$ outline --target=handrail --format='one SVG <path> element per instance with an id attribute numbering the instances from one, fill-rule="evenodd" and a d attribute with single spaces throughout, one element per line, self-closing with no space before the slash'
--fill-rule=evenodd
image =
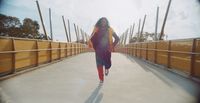
<path id="1" fill-rule="evenodd" d="M 25 70 L 20 68 L 30 69 L 25 67 L 33 66 L 37 66 L 44 63 L 50 63 L 53 61 L 57 60 L 82 53 L 88 51 L 88 47 L 84 44 L 78 43 L 70 43 L 60 42 L 56 42 L 45 40 L 30 39 L 18 38 L 9 37 L 9 38 L 0 36 L 0 44 L 1 42 L 0 53 L 0 76 L 4 76 L 10 74 L 14 74 L 20 70 Z M 43 51 L 49 51 L 47 52 L 41 52 Z M 55 46 L 54 48 L 54 44 L 56 44 Z"/>
<path id="2" fill-rule="evenodd" d="M 176 51 L 170 50 L 156 49 L 149 49 L 143 48 L 129 47 L 124 47 L 128 49 L 132 49 L 145 50 L 154 51 L 167 52 L 176 53 L 187 54 L 191 54 L 200 55 L 200 53 L 194 52 L 188 52 Z"/>
<path id="3" fill-rule="evenodd" d="M 191 40 L 198 39 L 196 40 L 200 39 L 200 37 L 196 37 L 198 38 L 187 38 L 179 39 L 165 40 L 151 41 L 138 42 L 132 43 L 128 43 L 131 44 L 139 44 L 150 43 L 163 42 L 176 41 L 182 41 L 187 40 Z"/>
<path id="4" fill-rule="evenodd" d="M 152 62 L 156 64 L 158 64 L 166 66 L 171 69 L 175 69 L 174 68 L 192 76 L 199 77 L 200 77 L 199 67 L 198 67 L 200 64 L 200 57 L 199 59 L 200 53 L 200 48 L 198 44 L 200 43 L 200 38 L 190 38 L 188 39 L 183 39 L 162 41 L 148 42 L 142 42 L 132 43 L 125 45 L 119 45 L 117 46 L 115 51 L 127 54 L 133 56 L 139 57 Z M 162 56 L 158 53 L 162 53 L 160 52 L 165 52 Z M 186 46 L 186 50 L 183 49 L 181 48 L 185 46 Z M 166 44 L 162 45 L 158 43 L 162 43 L 164 42 Z M 171 49 L 173 48 L 177 48 L 175 50 Z M 176 45 L 172 44 L 174 43 L 178 45 Z M 163 55 L 167 56 L 165 57 L 163 57 Z M 176 59 L 178 58 L 183 58 L 181 59 Z M 189 45 L 186 43 L 190 43 Z M 186 58 L 187 56 L 187 59 L 183 59 Z M 167 49 L 162 49 L 165 48 Z"/>

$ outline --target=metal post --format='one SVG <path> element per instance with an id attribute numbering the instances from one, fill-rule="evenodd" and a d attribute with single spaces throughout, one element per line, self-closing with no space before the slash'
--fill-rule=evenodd
<path id="1" fill-rule="evenodd" d="M 59 48 L 58 46 L 59 52 L 59 59 L 61 59 L 61 51 L 62 53 L 61 48 L 61 43 L 59 41 Z"/>
<path id="2" fill-rule="evenodd" d="M 142 49 L 142 44 L 140 42 L 139 46 L 139 50 L 140 50 L 139 54 L 139 58 L 142 58 L 142 51 L 141 47 Z"/>
<path id="3" fill-rule="evenodd" d="M 141 19 L 139 19 L 138 31 L 137 40 L 138 42 L 140 38 L 139 39 L 140 35 L 140 25 Z"/>
<path id="4" fill-rule="evenodd" d="M 71 37 L 71 33 L 70 26 L 70 22 L 68 18 L 68 25 L 69 37 L 70 42 L 72 42 Z"/>
<path id="5" fill-rule="evenodd" d="M 51 39 L 53 42 L 53 40 L 52 27 L 52 26 L 51 13 L 51 9 L 49 7 L 49 15 L 50 27 L 50 31 Z"/>
<path id="6" fill-rule="evenodd" d="M 82 37 L 83 44 L 85 42 L 85 38 L 83 32 L 83 30 L 81 28 L 80 30 Z"/>
<path id="7" fill-rule="evenodd" d="M 124 45 L 126 45 L 126 41 L 127 35 L 127 30 L 124 35 Z"/>
<path id="8" fill-rule="evenodd" d="M 80 28 L 79 30 L 80 34 L 79 32 L 81 39 L 82 37 L 81 41 L 83 42 L 84 41 L 82 33 L 82 29 Z"/>
<path id="9" fill-rule="evenodd" d="M 51 62 L 53 61 L 53 55 L 52 46 L 52 42 L 49 42 L 50 44 L 49 43 L 50 47 L 49 45 L 50 52 L 49 50 L 50 54 L 49 52 L 50 58 L 49 62 Z"/>
<path id="10" fill-rule="evenodd" d="M 123 38 L 123 34 L 122 34 L 120 42 L 120 44 L 122 44 Z"/>
<path id="11" fill-rule="evenodd" d="M 123 33 L 121 39 L 120 44 L 122 45 L 124 37 L 124 35 Z"/>
<path id="12" fill-rule="evenodd" d="M 67 30 L 65 22 L 64 16 L 62 16 L 64 27 L 67 39 L 67 42 L 69 42 L 69 39 Z"/>
<path id="13" fill-rule="evenodd" d="M 136 43 L 136 51 L 134 52 L 136 52 L 135 56 L 138 57 L 138 47 L 139 43 Z"/>
<path id="14" fill-rule="evenodd" d="M 39 64 L 39 47 L 38 40 L 35 40 L 36 46 L 36 51 L 37 49 L 36 54 L 36 62 L 35 66 L 38 66 Z"/>
<path id="15" fill-rule="evenodd" d="M 126 45 L 126 42 L 129 29 L 128 28 L 126 32 L 125 32 L 124 45 Z"/>
<path id="16" fill-rule="evenodd" d="M 157 7 L 156 20 L 155 30 L 155 34 L 154 37 L 155 35 L 154 39 L 156 42 L 157 38 L 157 33 L 158 23 L 159 11 L 159 7 Z"/>
<path id="17" fill-rule="evenodd" d="M 87 40 L 87 39 L 85 35 L 84 30 L 83 33 L 84 41 L 86 44 Z"/>
<path id="18" fill-rule="evenodd" d="M 14 74 L 16 71 L 16 53 L 12 53 L 12 65 L 11 74 Z M 15 51 L 16 49 L 15 40 L 16 39 L 12 38 L 12 51 Z"/>
<path id="19" fill-rule="evenodd" d="M 146 48 L 146 60 L 148 60 L 148 43 L 147 41 Z"/>
<path id="20" fill-rule="evenodd" d="M 123 33 L 120 37 L 120 44 L 122 44 L 122 41 Z"/>
<path id="21" fill-rule="evenodd" d="M 84 32 L 86 39 L 86 43 L 88 41 L 88 37 L 86 33 Z"/>
<path id="22" fill-rule="evenodd" d="M 74 28 L 77 40 L 78 43 L 78 37 L 76 27 L 75 23 L 74 25 Z"/>
<path id="23" fill-rule="evenodd" d="M 157 54 L 158 52 L 157 53 L 157 49 L 158 51 L 157 46 L 159 42 L 155 42 L 154 53 L 155 53 L 154 56 L 154 63 L 157 63 Z"/>
<path id="24" fill-rule="evenodd" d="M 141 43 L 141 39 L 143 36 L 143 31 L 145 23 L 146 17 L 146 13 L 144 17 L 143 23 L 140 34 L 140 38 L 139 40 Z"/>
<path id="25" fill-rule="evenodd" d="M 121 45 L 123 42 L 124 34 L 123 32 L 120 43 Z"/>
<path id="26" fill-rule="evenodd" d="M 171 40 L 169 40 L 168 45 L 168 58 L 167 67 L 170 68 L 171 66 Z"/>
<path id="27" fill-rule="evenodd" d="M 85 42 L 86 43 L 87 42 L 87 38 L 84 31 L 83 30 L 83 34 Z"/>
<path id="28" fill-rule="evenodd" d="M 130 42 L 130 41 L 132 37 L 131 38 L 132 34 L 131 36 L 132 30 L 132 25 L 130 26 L 129 37 L 129 44 Z"/>
<path id="29" fill-rule="evenodd" d="M 69 44 L 65 43 L 65 57 L 68 57 L 68 46 L 67 45 Z"/>
<path id="30" fill-rule="evenodd" d="M 124 33 L 123 42 L 122 44 L 125 45 L 126 34 L 126 30 Z"/>
<path id="31" fill-rule="evenodd" d="M 125 31 L 123 34 L 122 44 L 124 44 L 125 38 Z"/>
<path id="32" fill-rule="evenodd" d="M 41 11 L 40 9 L 39 2 L 36 0 L 37 7 L 39 12 L 40 18 L 44 32 L 45 36 L 46 36 L 46 40 L 48 40 L 48 38 L 44 24 Z"/>
<path id="33" fill-rule="evenodd" d="M 77 24 L 77 29 L 76 27 L 78 38 L 78 42 L 80 42 L 80 41 L 79 28 Z"/>
<path id="34" fill-rule="evenodd" d="M 123 36 L 120 36 L 119 39 L 119 45 L 121 42 L 121 37 Z"/>
<path id="35" fill-rule="evenodd" d="M 81 38 L 82 38 L 81 41 L 84 42 L 84 38 L 83 31 L 81 28 L 79 30 Z"/>
<path id="36" fill-rule="evenodd" d="M 171 0 L 169 0 L 168 6 L 166 12 L 165 16 L 162 27 L 161 32 L 159 39 L 160 40 L 162 40 L 163 39 L 164 31 L 165 26 L 168 14 L 171 3 Z"/>
<path id="37" fill-rule="evenodd" d="M 128 38 L 129 32 L 131 30 L 127 29 L 126 37 L 125 41 L 125 45 Z"/>
<path id="38" fill-rule="evenodd" d="M 195 54 L 194 54 L 196 50 L 196 41 L 198 40 L 194 39 L 193 40 L 192 50 L 191 53 L 192 51 L 191 58 L 190 68 L 191 70 L 190 75 L 193 76 L 195 75 L 195 69 L 194 71 L 195 67 Z"/>
<path id="39" fill-rule="evenodd" d="M 132 27 L 131 38 L 132 38 L 134 32 L 135 24 L 135 22 Z"/>

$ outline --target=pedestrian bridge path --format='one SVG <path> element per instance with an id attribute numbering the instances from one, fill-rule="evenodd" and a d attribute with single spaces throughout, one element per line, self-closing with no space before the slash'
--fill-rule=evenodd
<path id="1" fill-rule="evenodd" d="M 109 75 L 105 77 L 105 81 L 101 86 L 99 83 L 96 67 L 95 59 L 95 55 L 92 51 L 87 53 L 84 53 L 64 59 L 59 62 L 57 62 L 43 66 L 41 66 L 37 69 L 14 77 L 0 82 L 1 92 L 1 99 L 6 103 L 72 103 L 195 103 L 197 94 L 199 90 L 199 85 L 195 82 L 191 80 L 172 72 L 158 66 L 153 65 L 142 60 L 122 54 L 118 53 L 112 53 L 112 66 Z"/>

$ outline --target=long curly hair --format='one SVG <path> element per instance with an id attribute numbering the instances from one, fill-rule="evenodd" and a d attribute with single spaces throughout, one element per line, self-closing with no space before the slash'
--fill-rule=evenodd
<path id="1" fill-rule="evenodd" d="M 105 19 L 107 23 L 106 26 L 107 29 L 110 27 L 108 19 L 105 17 L 101 17 L 97 22 L 95 25 L 95 27 L 100 28 L 102 27 L 101 23 L 103 19 Z"/>

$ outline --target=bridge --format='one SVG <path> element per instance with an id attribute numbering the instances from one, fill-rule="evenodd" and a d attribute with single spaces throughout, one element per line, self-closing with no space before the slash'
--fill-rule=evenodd
<path id="1" fill-rule="evenodd" d="M 146 43 L 136 43 L 124 45 L 119 45 L 115 48 L 115 52 L 112 53 L 112 66 L 109 75 L 105 77 L 105 81 L 103 84 L 99 84 L 96 67 L 94 52 L 87 47 L 87 45 L 78 43 L 69 43 L 55 42 L 43 40 L 31 40 L 15 38 L 6 38 L 0 37 L 0 66 L 1 80 L 0 84 L 1 90 L 1 101 L 7 103 L 52 103 L 58 102 L 63 103 L 113 103 L 111 102 L 119 103 L 123 102 L 128 103 L 138 102 L 143 103 L 194 103 L 197 101 L 197 95 L 199 92 L 199 79 L 200 74 L 199 71 L 200 57 L 199 59 L 200 49 L 199 47 L 200 39 L 194 39 L 162 41 Z"/>
<path id="2" fill-rule="evenodd" d="M 87 44 L 89 37 L 86 33 L 75 24 L 74 26 L 76 37 L 76 41 L 71 41 L 70 24 L 68 19 L 68 30 L 63 15 L 62 18 L 66 34 L 67 42 L 57 42 L 53 39 L 51 19 L 51 9 L 49 9 L 50 29 L 51 38 L 47 35 L 38 1 L 36 1 L 44 34 L 45 40 L 32 39 L 9 37 L 4 37 L 0 36 L 0 103 L 194 103 L 199 102 L 200 97 L 200 38 L 196 38 L 173 40 L 164 40 L 164 29 L 171 2 L 171 0 L 169 1 L 165 16 L 160 35 L 159 38 L 157 33 L 158 21 L 159 7 L 157 7 L 156 22 L 155 32 L 153 41 L 143 41 L 143 31 L 147 14 L 144 18 L 140 31 L 141 18 L 139 21 L 138 31 L 134 39 L 133 35 L 135 24 L 131 25 L 131 27 L 122 34 L 120 38 L 120 43 L 115 48 L 115 50 L 112 54 L 112 66 L 110 69 L 109 75 L 105 77 L 105 83 L 99 83 L 95 60 L 95 53 Z M 129 34 L 129 43 L 125 42 Z"/>

